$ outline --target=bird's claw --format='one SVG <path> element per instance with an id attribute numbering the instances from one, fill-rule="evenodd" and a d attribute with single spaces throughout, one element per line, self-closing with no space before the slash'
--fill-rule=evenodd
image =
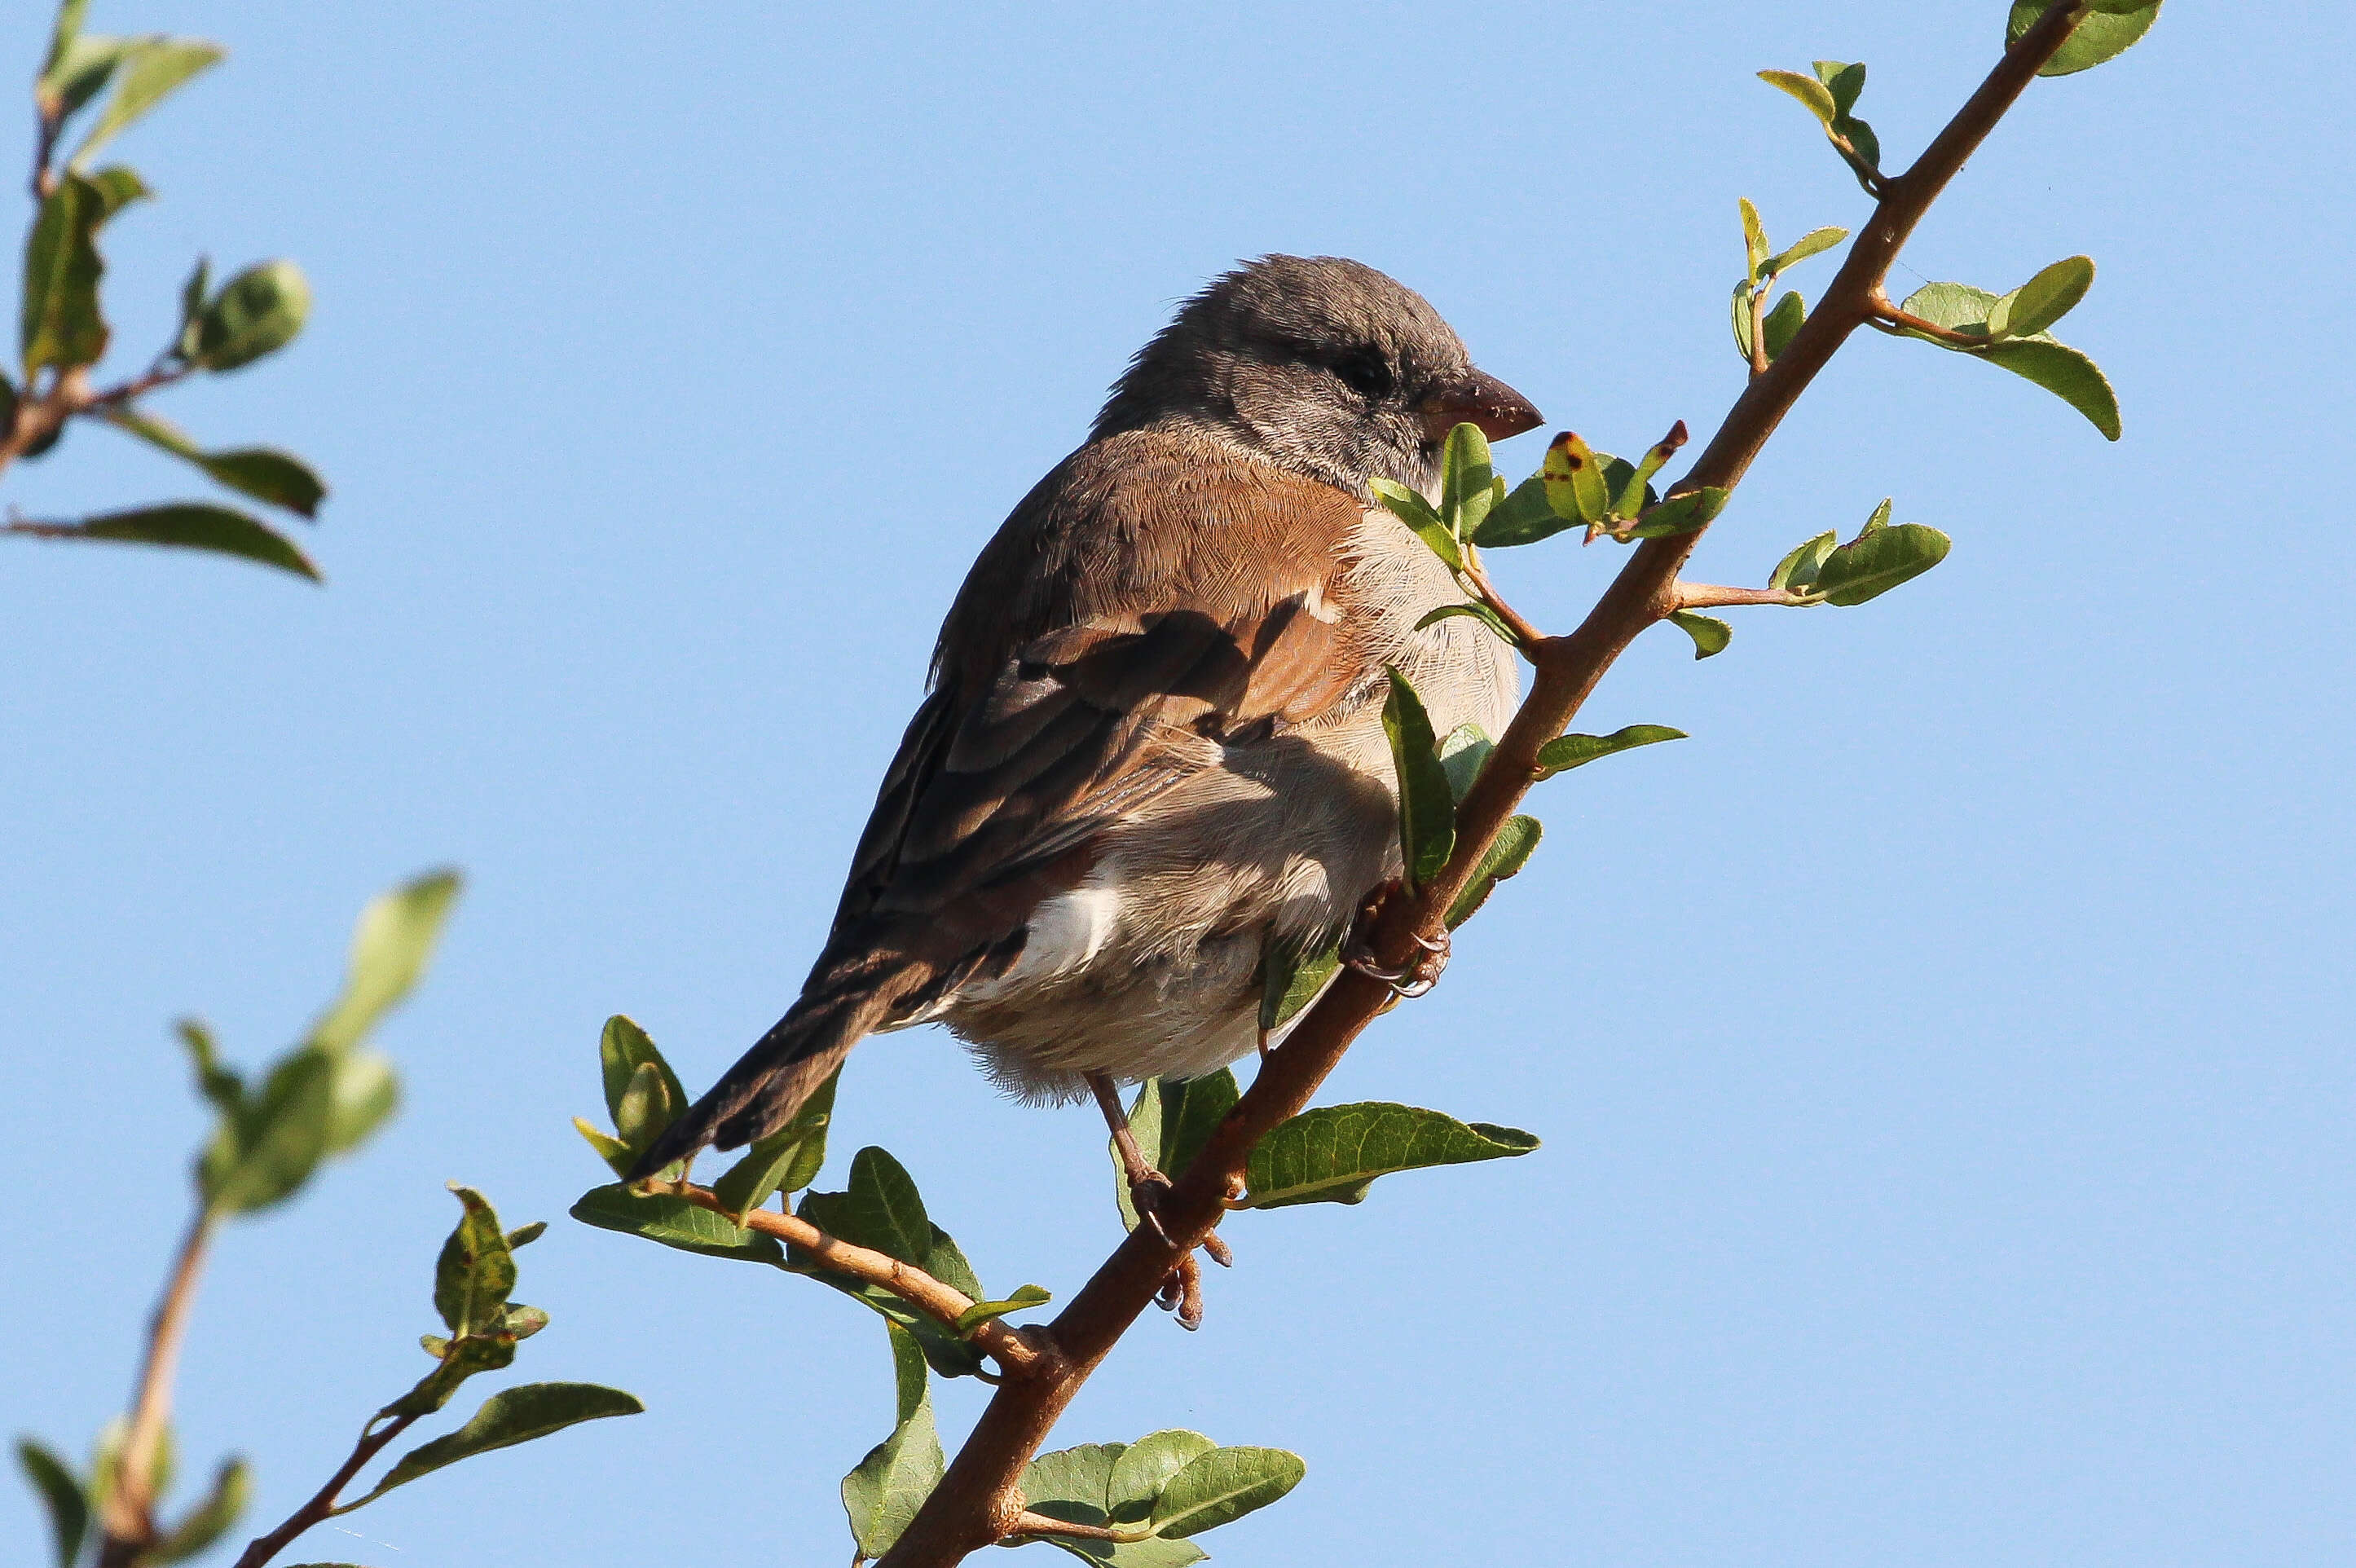
<path id="1" fill-rule="evenodd" d="M 1199 1328 L 1204 1314 L 1200 1266 L 1191 1251 L 1183 1254 L 1160 1286 L 1154 1300 L 1163 1310 L 1174 1312 L 1178 1325 L 1190 1331 Z M 1131 1203 L 1141 1224 L 1168 1244 L 1173 1241 L 1157 1211 L 1173 1187 L 1168 1177 L 1150 1168 L 1130 1180 Z M 1223 1267 L 1233 1267 L 1233 1253 L 1226 1242 L 1214 1232 L 1205 1238 L 1200 1248 Z"/>
<path id="2" fill-rule="evenodd" d="M 1451 950 L 1450 935 L 1444 930 L 1432 939 L 1415 932 L 1411 938 L 1423 951 L 1407 964 L 1394 967 L 1381 964 L 1362 937 L 1355 935 L 1343 950 L 1341 961 L 1344 966 L 1388 986 L 1399 997 L 1411 999 L 1428 993 L 1438 983 L 1447 964 Z"/>

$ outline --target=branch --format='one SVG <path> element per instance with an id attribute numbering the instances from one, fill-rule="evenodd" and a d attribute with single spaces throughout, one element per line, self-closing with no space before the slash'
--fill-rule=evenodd
<path id="1" fill-rule="evenodd" d="M 177 1359 L 216 1217 L 201 1206 L 188 1229 L 151 1323 L 148 1344 L 124 1443 L 102 1522 L 104 1534 L 98 1559 L 100 1568 L 129 1568 L 158 1537 L 154 1519 L 155 1463 L 169 1419 Z"/>
<path id="2" fill-rule="evenodd" d="M 1679 610 L 1716 607 L 1766 605 L 1798 607 L 1817 602 L 1805 596 L 1777 588 L 1750 588 L 1687 583 L 1680 581 L 1674 585 L 1675 607 Z"/>
<path id="3" fill-rule="evenodd" d="M 333 1514 L 339 1493 L 372 1458 L 424 1412 L 398 1416 L 380 1430 L 373 1432 L 364 1429 L 350 1455 L 317 1492 L 272 1531 L 251 1541 L 233 1568 L 261 1568 L 299 1535 Z"/>
<path id="4" fill-rule="evenodd" d="M 1280 1122 L 1301 1111 L 1359 1032 L 1394 999 L 1391 988 L 1346 966 L 1264 1066 L 1160 1205 L 1161 1228 L 1138 1226 L 1048 1327 L 1066 1365 L 1045 1375 L 1010 1381 L 995 1394 L 958 1455 L 879 1568 L 941 1568 L 1008 1536 L 1023 1514 L 1019 1475 L 1091 1371 L 1152 1300 L 1163 1279 L 1224 1216 L 1228 1183 L 1244 1171 L 1251 1149 Z M 2086 0 L 2064 0 L 2018 41 L 1909 171 L 1887 179 L 1876 209 L 1823 301 L 1764 374 L 1753 376 L 1701 456 L 1671 493 L 1735 486 L 1799 397 L 1855 329 L 1866 322 L 1891 263 L 1932 203 L 2067 38 Z M 1677 574 L 1698 541 L 1702 531 L 1642 542 L 1583 623 L 1569 636 L 1546 639 L 1529 650 L 1537 670 L 1532 690 L 1458 811 L 1456 849 L 1446 869 L 1414 896 L 1389 895 L 1373 919 L 1369 943 L 1382 965 L 1403 966 L 1445 929 L 1445 916 L 1538 772 L 1537 748 L 1563 732 L 1610 666 L 1638 635 L 1679 607 Z"/>
<path id="5" fill-rule="evenodd" d="M 740 1216 L 724 1207 L 711 1189 L 682 1182 L 648 1184 L 648 1190 L 662 1191 L 811 1253 L 830 1271 L 884 1288 L 916 1309 L 954 1331 L 959 1316 L 978 1304 L 973 1299 L 920 1269 L 884 1253 L 843 1241 L 793 1215 L 758 1207 Z M 1062 1372 L 1062 1359 L 1051 1346 L 1035 1342 L 1033 1336 L 992 1317 L 965 1333 L 965 1338 L 998 1362 L 1007 1377 L 1024 1379 Z"/>
<path id="6" fill-rule="evenodd" d="M 1976 334 L 1944 327 L 1906 311 L 1890 303 L 1878 287 L 1869 304 L 1869 324 L 1882 331 L 1901 335 L 1910 331 L 1922 334 L 1960 348 L 1979 349 L 1988 347 L 1995 339 L 1984 333 Z"/>

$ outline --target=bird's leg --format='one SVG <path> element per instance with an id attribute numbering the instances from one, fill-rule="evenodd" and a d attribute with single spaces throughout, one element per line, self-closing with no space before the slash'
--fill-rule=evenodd
<path id="1" fill-rule="evenodd" d="M 1366 940 L 1367 930 L 1386 897 L 1400 885 L 1394 882 L 1377 890 L 1360 909 L 1358 917 L 1340 952 L 1343 965 L 1387 985 L 1400 997 L 1412 998 L 1425 994 L 1436 985 L 1446 967 L 1451 950 L 1451 935 L 1444 929 L 1435 939 L 1414 933 L 1410 939 L 1423 950 L 1408 964 L 1395 968 L 1378 963 Z"/>
<path id="2" fill-rule="evenodd" d="M 1162 1197 L 1171 1190 L 1171 1180 L 1148 1162 L 1130 1130 L 1114 1082 L 1107 1073 L 1088 1073 L 1086 1079 L 1109 1128 L 1139 1220 L 1166 1240 L 1170 1239 L 1157 1213 Z M 1198 1327 L 1204 1315 L 1199 1266 L 1189 1251 L 1166 1277 L 1155 1299 L 1166 1310 L 1175 1310 L 1180 1324 L 1190 1330 Z M 1233 1253 L 1215 1232 L 1204 1240 L 1201 1248 L 1223 1267 L 1232 1267 Z"/>

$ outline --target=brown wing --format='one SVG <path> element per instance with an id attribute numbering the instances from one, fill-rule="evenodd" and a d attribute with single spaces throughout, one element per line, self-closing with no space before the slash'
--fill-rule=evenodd
<path id="1" fill-rule="evenodd" d="M 1019 929 L 1036 900 L 1084 874 L 1093 835 L 1150 797 L 1217 759 L 1219 742 L 1300 723 L 1326 711 L 1363 680 L 1364 671 L 1337 605 L 1344 546 L 1362 505 L 1344 492 L 1287 474 L 1203 438 L 1136 432 L 1093 445 L 1063 464 L 1019 507 L 978 561 L 947 621 L 936 659 L 936 688 L 912 721 L 860 844 L 822 971 L 873 945 L 918 944 L 941 975 Z"/>

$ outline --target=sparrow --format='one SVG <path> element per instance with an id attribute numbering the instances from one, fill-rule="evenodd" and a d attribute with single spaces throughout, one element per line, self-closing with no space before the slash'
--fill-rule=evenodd
<path id="1" fill-rule="evenodd" d="M 1344 933 L 1369 893 L 1401 874 L 1392 760 L 1381 721 L 1390 666 L 1412 682 L 1440 734 L 1466 722 L 1501 732 L 1517 693 L 1508 648 L 1464 617 L 1418 628 L 1427 611 L 1464 597 L 1445 564 L 1369 494 L 1369 478 L 1394 478 L 1436 500 L 1445 437 L 1462 422 L 1502 440 L 1542 423 L 1526 399 L 1473 366 L 1459 337 L 1422 296 L 1373 268 L 1344 258 L 1270 255 L 1217 277 L 1129 362 L 1084 444 L 1030 490 L 979 554 L 940 629 L 927 687 L 882 784 L 824 947 L 792 1008 L 644 1153 L 633 1177 L 646 1177 L 707 1145 L 734 1149 L 781 1127 L 864 1036 L 937 1020 L 967 1043 L 999 1086 L 1033 1102 L 1097 1098 L 1122 1134 L 1115 1083 L 1206 1074 L 1265 1044 L 1258 1027 L 1264 954 L 1319 950 Z"/>

